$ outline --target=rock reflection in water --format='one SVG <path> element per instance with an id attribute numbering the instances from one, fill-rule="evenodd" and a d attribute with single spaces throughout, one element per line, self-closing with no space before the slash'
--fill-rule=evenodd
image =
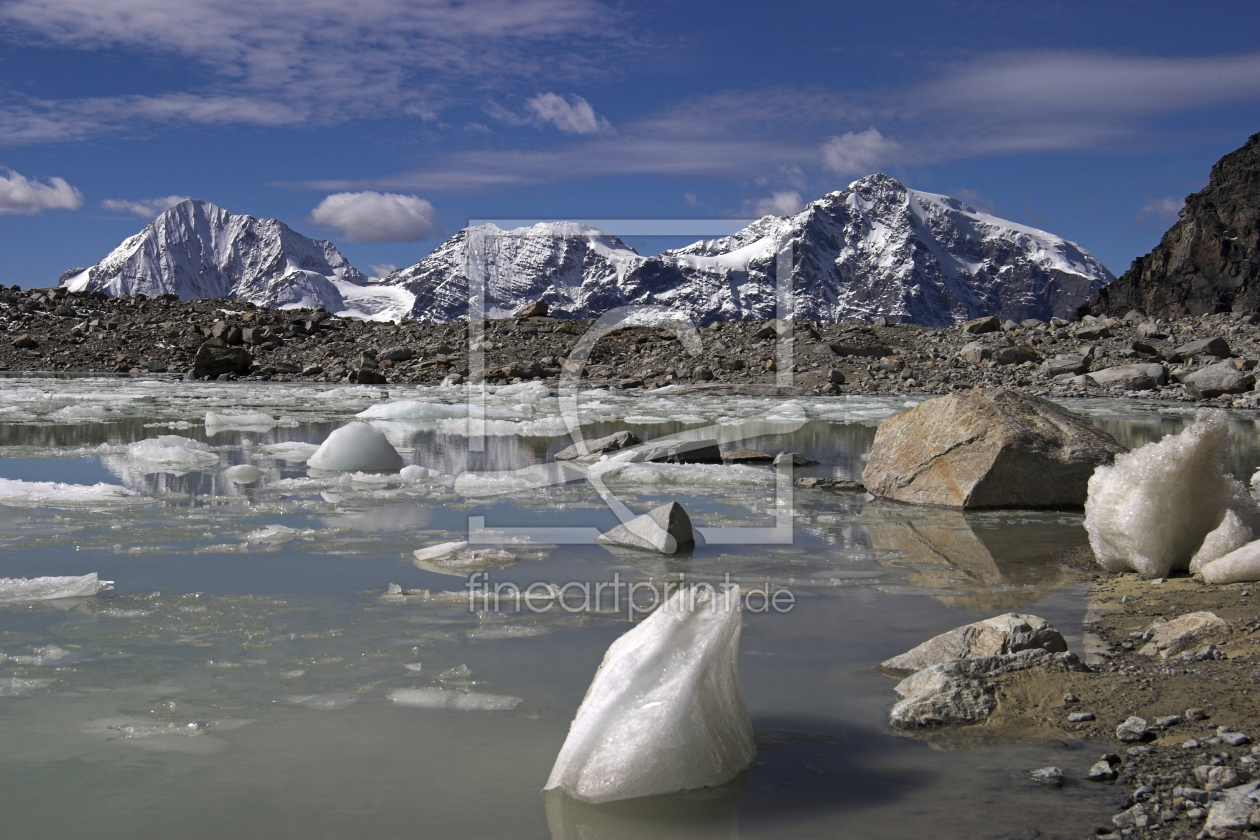
<path id="1" fill-rule="evenodd" d="M 573 799 L 559 790 L 549 791 L 544 795 L 547 821 L 553 840 L 586 840 L 593 837 L 602 840 L 655 840 L 666 837 L 676 840 L 737 840 L 739 835 L 736 814 L 736 805 L 748 777 L 746 772 L 728 783 L 716 788 L 606 803 L 597 805 Z"/>
<path id="2" fill-rule="evenodd" d="M 958 511 L 932 508 L 888 507 L 872 504 L 863 513 L 872 546 L 881 564 L 911 568 L 910 582 L 927 589 L 953 591 L 936 596 L 945 604 L 987 614 L 1012 610 L 1042 597 L 1047 591 L 1074 583 L 1081 575 L 1067 567 L 1060 557 L 1067 551 L 1089 545 L 1083 525 L 1070 518 L 1052 518 L 1035 514 L 967 515 Z"/>

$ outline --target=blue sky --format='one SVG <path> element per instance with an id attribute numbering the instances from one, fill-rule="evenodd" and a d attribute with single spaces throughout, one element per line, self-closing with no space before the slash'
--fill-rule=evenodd
<path id="1" fill-rule="evenodd" d="M 93 264 L 176 197 L 199 197 L 237 213 L 279 218 L 303 233 L 331 239 L 361 269 L 413 263 L 472 218 L 631 218 L 733 217 L 786 212 L 873 171 L 885 171 L 914 188 L 957 196 L 989 212 L 1054 232 L 1090 249 L 1117 274 L 1159 240 L 1185 195 L 1204 186 L 1210 165 L 1260 129 L 1260 4 L 1253 2 L 967 2 L 797 3 L 514 0 L 0 0 L 0 283 L 49 286 L 64 269 Z"/>

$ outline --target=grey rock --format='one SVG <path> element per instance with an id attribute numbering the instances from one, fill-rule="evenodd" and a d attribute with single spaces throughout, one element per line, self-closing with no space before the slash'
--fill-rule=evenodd
<path id="1" fill-rule="evenodd" d="M 1181 723 L 1183 719 L 1180 715 L 1172 715 L 1170 716 L 1164 716 L 1155 718 L 1154 723 L 1154 728 L 1166 729 Z"/>
<path id="2" fill-rule="evenodd" d="M 414 359 L 416 354 L 411 348 L 403 347 L 393 347 L 385 350 L 377 355 L 377 361 L 408 361 Z"/>
<path id="3" fill-rule="evenodd" d="M 1204 831 L 1211 837 L 1226 837 L 1231 833 L 1259 823 L 1254 817 L 1259 806 L 1256 800 L 1256 782 L 1232 790 L 1209 805 Z"/>
<path id="4" fill-rule="evenodd" d="M 993 358 L 995 353 L 995 348 L 993 344 L 981 341 L 974 341 L 963 346 L 958 353 L 959 357 L 973 364 L 979 365 L 986 361 Z"/>
<path id="5" fill-rule="evenodd" d="M 1095 720 L 1095 715 L 1090 712 L 1078 712 L 1069 714 L 1068 719 L 1069 723 L 1075 723 L 1086 722 Z"/>
<path id="6" fill-rule="evenodd" d="M 595 456 L 621 450 L 631 446 L 638 445 L 642 441 L 632 432 L 623 430 L 612 434 L 591 440 L 584 440 L 563 449 L 554 456 L 554 460 L 571 460 L 588 456 Z"/>
<path id="7" fill-rule="evenodd" d="M 715 440 L 689 440 L 668 442 L 657 444 L 649 444 L 642 450 L 642 460 L 652 462 L 679 463 L 697 463 L 718 464 L 722 463 L 721 452 Z"/>
<path id="8" fill-rule="evenodd" d="M 1145 828 L 1150 825 L 1150 817 L 1147 813 L 1145 807 L 1140 803 L 1112 817 L 1113 824 L 1119 829 Z"/>
<path id="9" fill-rule="evenodd" d="M 978 335 L 986 333 L 999 331 L 1001 328 L 1001 321 L 995 316 L 988 316 L 974 319 L 964 322 L 961 327 L 962 331 L 969 334 Z"/>
<path id="10" fill-rule="evenodd" d="M 1148 722 L 1144 719 L 1136 716 L 1131 716 L 1116 728 L 1116 738 L 1122 742 L 1131 743 L 1146 740 L 1149 736 Z"/>
<path id="11" fill-rule="evenodd" d="M 1228 636 L 1231 632 L 1230 624 L 1209 611 L 1191 612 L 1168 621 L 1154 623 L 1146 631 L 1149 642 L 1138 650 L 1139 655 L 1151 657 L 1158 656 L 1165 659 L 1207 639 Z"/>
<path id="12" fill-rule="evenodd" d="M 1091 324 L 1077 329 L 1075 335 L 1080 339 L 1090 341 L 1111 337 L 1111 331 L 1108 325 L 1104 324 Z"/>
<path id="13" fill-rule="evenodd" d="M 880 358 L 891 355 L 893 351 L 890 346 L 870 340 L 856 339 L 850 336 L 849 338 L 830 343 L 830 348 L 835 355 L 844 357 L 853 356 L 857 357 Z"/>
<path id="14" fill-rule="evenodd" d="M 1200 765 L 1194 768 L 1194 777 L 1209 791 L 1213 791 L 1234 788 L 1246 781 L 1235 769 L 1224 766 Z"/>
<path id="15" fill-rule="evenodd" d="M 1039 370 L 1042 376 L 1053 377 L 1066 374 L 1079 375 L 1088 372 L 1091 366 L 1091 361 L 1088 357 L 1081 355 L 1057 355 L 1053 358 L 1044 360 Z"/>
<path id="16" fill-rule="evenodd" d="M 1212 356 L 1224 359 L 1233 355 L 1229 346 L 1225 339 L 1219 336 L 1197 340 L 1179 346 L 1175 349 L 1173 358 L 1180 360 L 1201 356 Z"/>
<path id="17" fill-rule="evenodd" d="M 1173 790 L 1173 798 L 1179 797 L 1189 801 L 1201 804 L 1205 804 L 1209 801 L 1210 795 L 1208 791 L 1202 789 L 1185 786 L 1176 786 Z"/>
<path id="18" fill-rule="evenodd" d="M 962 508 L 1032 508 L 1084 506 L 1087 482 L 1097 466 L 1111 463 L 1123 449 L 1111 436 L 1088 421 L 1047 400 L 1004 389 L 978 389 L 931 399 L 886 418 L 879 426 L 861 481 L 876 496 L 903 502 Z"/>
<path id="19" fill-rule="evenodd" d="M 1092 781 L 1110 781 L 1115 779 L 1118 775 L 1110 762 L 1101 759 L 1089 768 L 1085 775 L 1086 779 Z"/>
<path id="20" fill-rule="evenodd" d="M 1224 361 L 1194 370 L 1181 379 L 1193 395 L 1205 398 L 1211 398 L 1227 394 L 1243 393 L 1251 389 L 1255 382 L 1255 378 L 1252 374 L 1239 370 L 1231 362 Z"/>
<path id="21" fill-rule="evenodd" d="M 242 347 L 215 347 L 208 342 L 201 345 L 194 358 L 190 374 L 192 378 L 213 377 L 231 373 L 246 374 L 250 371 L 253 360 L 251 354 Z"/>
<path id="22" fill-rule="evenodd" d="M 653 551 L 670 555 L 693 548 L 695 544 L 692 526 L 686 511 L 677 503 L 671 502 L 654 508 L 647 513 L 622 524 L 599 536 L 597 540 L 600 544 Z"/>
<path id="23" fill-rule="evenodd" d="M 792 452 L 784 451 L 778 453 L 773 460 L 774 467 L 808 467 L 818 465 L 820 462 L 797 452 Z"/>
<path id="24" fill-rule="evenodd" d="M 1036 318 L 1029 318 L 1020 322 L 1020 326 L 1027 329 L 1035 329 L 1046 326 L 1046 322 Z"/>
<path id="25" fill-rule="evenodd" d="M 1088 378 L 1101 386 L 1112 386 L 1130 390 L 1151 390 L 1167 383 L 1167 369 L 1160 363 L 1144 363 L 1142 364 L 1120 365 L 1094 371 L 1088 374 Z"/>
<path id="26" fill-rule="evenodd" d="M 1000 348 L 994 352 L 993 359 L 996 364 L 1005 366 L 1022 364 L 1026 362 L 1041 362 L 1042 356 L 1030 347 L 1023 345 L 1012 346 Z"/>
<path id="27" fill-rule="evenodd" d="M 1219 734 L 1221 741 L 1229 746 L 1236 747 L 1245 745 L 1251 742 L 1250 737 L 1244 733 L 1238 732 L 1226 732 Z"/>
<path id="28" fill-rule="evenodd" d="M 1008 613 L 956 628 L 930 639 L 907 652 L 884 661 L 880 667 L 887 672 L 897 674 L 909 674 L 932 666 L 963 659 L 1011 654 L 1024 650 L 1039 649 L 1051 652 L 1059 652 L 1068 650 L 1064 637 L 1049 623 L 1037 616 Z"/>
<path id="29" fill-rule="evenodd" d="M 741 449 L 730 450 L 722 453 L 722 458 L 723 462 L 736 464 L 747 463 L 770 463 L 775 460 L 774 456 L 756 449 L 740 448 Z"/>
<path id="30" fill-rule="evenodd" d="M 1142 338 L 1159 339 L 1163 339 L 1168 337 L 1167 332 L 1156 323 L 1150 321 L 1146 321 L 1139 324 L 1136 329 L 1137 334 Z"/>

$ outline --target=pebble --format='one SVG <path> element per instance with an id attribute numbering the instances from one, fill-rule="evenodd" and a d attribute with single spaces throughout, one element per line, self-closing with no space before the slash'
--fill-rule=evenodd
<path id="1" fill-rule="evenodd" d="M 1195 707 L 1187 709 L 1184 716 L 1185 719 L 1191 721 L 1199 721 L 1207 719 L 1208 715 L 1204 709 Z"/>
<path id="2" fill-rule="evenodd" d="M 1103 760 L 1099 760 L 1086 772 L 1085 779 L 1092 781 L 1109 781 L 1113 780 L 1117 777 L 1117 773 L 1109 762 Z"/>
<path id="3" fill-rule="evenodd" d="M 1148 737 L 1148 724 L 1145 719 L 1135 716 L 1131 716 L 1116 728 L 1116 738 L 1122 742 L 1129 743 L 1141 741 Z"/>
<path id="4" fill-rule="evenodd" d="M 1075 723 L 1091 721 L 1095 720 L 1095 715 L 1091 712 L 1077 712 L 1069 714 L 1068 719 L 1069 723 Z"/>

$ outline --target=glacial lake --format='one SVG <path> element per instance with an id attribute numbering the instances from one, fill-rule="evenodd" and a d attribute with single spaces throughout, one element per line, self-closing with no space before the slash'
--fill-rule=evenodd
<path id="1" fill-rule="evenodd" d="M 796 450 L 822 462 L 795 475 L 858 479 L 880 418 L 921 398 L 770 398 L 583 393 L 567 408 L 535 383 L 493 390 L 470 401 L 461 388 L 181 382 L 137 378 L 0 378 L 0 578 L 97 573 L 115 587 L 93 598 L 0 606 L 0 784 L 4 835 L 25 838 L 561 838 L 905 838 L 1082 837 L 1109 820 L 1126 791 L 1081 781 L 1100 744 L 989 744 L 959 749 L 894 732 L 887 723 L 895 684 L 876 664 L 952 627 L 1013 609 L 1050 619 L 1079 650 L 1088 573 L 1063 569 L 1056 558 L 1087 543 L 1080 513 L 1054 512 L 958 513 L 885 504 L 861 495 L 794 489 L 769 468 L 676 465 L 606 472 L 599 478 L 608 494 L 636 515 L 667 499 L 682 503 L 705 539 L 688 555 L 669 557 L 604 549 L 588 539 L 620 521 L 591 480 L 549 466 L 576 426 L 587 439 L 628 428 L 646 440 L 674 434 L 776 452 Z M 776 610 L 753 598 L 745 615 L 738 668 L 759 743 L 755 767 L 725 788 L 595 807 L 541 792 L 577 707 L 608 645 L 647 612 L 650 586 L 727 579 L 749 591 L 791 592 L 790 609 Z M 469 537 L 515 557 L 479 570 L 491 586 L 638 584 L 639 614 L 623 599 L 617 609 L 517 608 L 509 597 L 494 611 L 466 601 L 468 573 L 413 563 L 414 550 Z M 320 474 L 306 468 L 310 446 L 366 410 L 410 466 L 395 476 Z M 1098 400 L 1070 403 L 1130 447 L 1179 431 L 1194 415 L 1186 406 Z M 410 707 L 391 702 L 391 690 L 423 687 L 520 699 L 499 710 Z M 155 463 L 130 445 L 165 434 L 200 442 L 200 463 Z M 1245 481 L 1260 463 L 1255 421 L 1234 415 L 1230 470 Z M 1026 774 L 1048 764 L 1064 768 L 1069 782 L 1061 791 L 1038 787 Z M 115 485 L 114 489 L 42 491 L 38 482 Z M 386 595 L 389 584 L 453 596 Z"/>

